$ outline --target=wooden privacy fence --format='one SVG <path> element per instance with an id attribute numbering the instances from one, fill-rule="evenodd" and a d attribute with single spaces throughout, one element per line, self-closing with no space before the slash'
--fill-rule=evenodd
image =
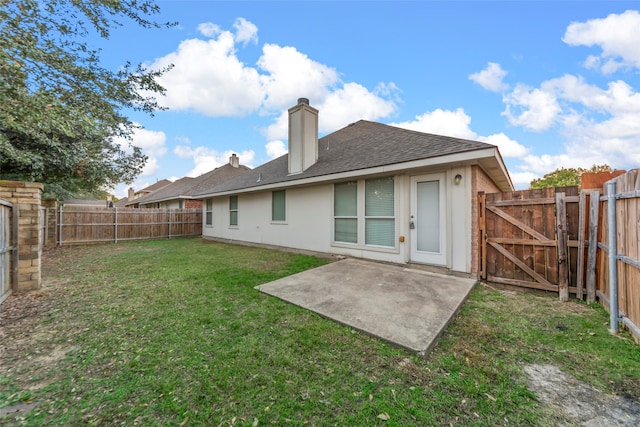
<path id="1" fill-rule="evenodd" d="M 543 189 L 486 194 L 480 193 L 478 197 L 479 209 L 479 268 L 480 278 L 493 283 L 557 292 L 563 300 L 568 299 L 569 293 L 577 293 L 578 279 L 577 275 L 578 259 L 579 200 L 577 187 L 560 187 Z"/>
<path id="2" fill-rule="evenodd" d="M 113 242 L 186 236 L 202 236 L 202 209 L 148 209 L 126 208 L 101 208 L 69 207 L 65 208 L 61 206 L 58 210 L 51 209 L 49 214 L 55 214 L 56 241 L 58 245 L 64 245 L 106 242 Z"/>
<path id="3" fill-rule="evenodd" d="M 615 202 L 615 218 L 609 220 L 609 199 L 605 189 L 578 192 L 578 187 L 564 187 L 478 195 L 479 259 L 478 271 L 481 279 L 495 284 L 555 292 L 565 302 L 570 294 L 593 303 L 597 298 L 609 310 L 612 291 L 611 280 L 615 280 L 619 313 L 614 322 L 623 322 L 639 342 L 640 335 L 640 170 L 633 170 L 610 181 L 616 185 L 612 198 Z M 615 226 L 615 250 L 612 255 L 609 249 L 609 224 Z M 610 274 L 610 265 L 616 265 L 615 275 Z"/>
<path id="4" fill-rule="evenodd" d="M 597 191 L 590 196 L 600 202 L 596 214 L 601 218 L 598 222 L 597 265 L 596 269 L 597 285 L 596 293 L 601 302 L 609 310 L 612 290 L 612 280 L 616 281 L 617 304 L 620 316 L 619 320 L 625 324 L 634 335 L 636 340 L 640 340 L 640 251 L 639 247 L 640 237 L 640 170 L 635 169 L 610 181 L 614 184 L 612 195 L 608 195 L 605 187 L 601 197 Z M 613 228 L 615 240 L 615 250 L 611 253 L 609 241 L 609 226 Z M 609 205 L 613 199 L 615 218 L 609 219 Z M 615 274 L 611 276 L 610 267 L 612 261 L 616 268 Z"/>
<path id="5" fill-rule="evenodd" d="M 17 242 L 18 234 L 18 206 L 0 199 L 0 303 L 6 299 L 11 294 L 14 284 L 18 282 L 18 246 Z"/>

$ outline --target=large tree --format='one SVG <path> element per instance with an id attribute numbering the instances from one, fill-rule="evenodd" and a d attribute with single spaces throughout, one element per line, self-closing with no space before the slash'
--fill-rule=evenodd
<path id="1" fill-rule="evenodd" d="M 153 71 L 126 63 L 117 71 L 105 69 L 100 62 L 100 52 L 88 45 L 87 36 L 94 32 L 104 39 L 127 19 L 147 28 L 169 27 L 172 23 L 158 23 L 151 18 L 160 11 L 152 1 L 124 0 L 47 0 L 0 0 L 0 179 L 13 179 L 44 182 L 48 195 L 63 197 L 80 193 L 87 194 L 114 186 L 120 182 L 130 183 L 141 171 L 147 159 L 140 149 L 131 145 L 130 141 L 136 126 L 126 115 L 128 111 L 136 110 L 151 114 L 160 108 L 155 97 L 165 92 L 155 79 L 166 70 Z M 115 140 L 128 140 L 127 146 L 120 146 Z"/>
<path id="2" fill-rule="evenodd" d="M 601 172 L 611 172 L 612 170 L 609 165 L 603 164 L 605 165 L 593 165 L 590 169 L 580 168 L 561 168 L 546 174 L 542 178 L 534 179 L 530 184 L 530 189 L 536 189 L 554 187 L 559 187 L 579 185 L 581 184 L 581 175 L 588 172 L 592 173 Z"/>

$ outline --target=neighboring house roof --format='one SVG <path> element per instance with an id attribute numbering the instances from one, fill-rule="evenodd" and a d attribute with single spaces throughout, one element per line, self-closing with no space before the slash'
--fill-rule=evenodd
<path id="1" fill-rule="evenodd" d="M 249 170 L 249 167 L 242 165 L 235 167 L 228 163 L 226 164 L 195 178 L 187 177 L 182 178 L 160 189 L 139 198 L 135 199 L 135 203 L 143 204 L 156 203 L 179 199 L 194 199 L 193 195 L 197 194 L 216 185 L 226 181 Z"/>
<path id="2" fill-rule="evenodd" d="M 147 193 L 151 192 L 156 191 L 172 183 L 170 180 L 166 179 L 162 179 L 153 184 L 146 187 L 140 190 L 136 191 L 136 194 L 144 192 Z"/>
<path id="3" fill-rule="evenodd" d="M 128 197 L 123 197 L 114 204 L 115 207 L 126 207 L 126 205 L 128 202 Z"/>
<path id="4" fill-rule="evenodd" d="M 245 172 L 251 170 L 249 167 L 242 165 L 238 165 L 238 167 L 234 167 L 228 163 L 224 165 L 206 173 L 196 178 L 192 187 L 186 194 L 190 196 L 195 196 L 217 185 L 244 173 Z"/>
<path id="5" fill-rule="evenodd" d="M 155 203 L 163 201 L 181 198 L 182 194 L 192 186 L 194 178 L 188 177 L 184 177 L 144 196 L 135 199 L 135 202 L 141 204 Z"/>
<path id="6" fill-rule="evenodd" d="M 288 174 L 288 153 L 278 158 L 228 181 L 202 191 L 200 196 L 243 191 L 257 190 L 261 187 L 273 188 L 278 184 L 295 185 L 297 181 L 320 178 L 313 181 L 329 180 L 339 178 L 341 174 L 368 169 L 408 163 L 418 160 L 433 159 L 450 155 L 486 151 L 483 155 L 495 161 L 488 160 L 486 168 L 500 169 L 494 174 L 501 181 L 496 183 L 506 191 L 514 188 L 495 146 L 482 142 L 419 132 L 364 120 L 361 120 L 344 128 L 318 139 L 318 161 L 300 174 Z M 461 161 L 472 159 L 473 155 L 468 156 L 459 156 Z"/>

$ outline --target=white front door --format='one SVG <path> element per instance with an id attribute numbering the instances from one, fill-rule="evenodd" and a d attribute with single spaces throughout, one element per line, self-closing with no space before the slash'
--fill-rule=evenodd
<path id="1" fill-rule="evenodd" d="M 420 263 L 447 266 L 446 237 L 446 224 L 445 173 L 411 177 L 411 210 L 410 227 L 411 249 L 411 261 Z"/>

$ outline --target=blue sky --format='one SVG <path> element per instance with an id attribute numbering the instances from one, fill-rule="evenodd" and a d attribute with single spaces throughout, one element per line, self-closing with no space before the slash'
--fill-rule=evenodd
<path id="1" fill-rule="evenodd" d="M 168 94 L 160 101 L 171 109 L 151 117 L 133 112 L 130 116 L 145 128 L 134 135 L 134 141 L 150 158 L 148 166 L 132 187 L 139 189 L 160 179 L 199 175 L 227 162 L 231 153 L 238 153 L 241 163 L 254 167 L 286 152 L 286 110 L 304 96 L 320 111 L 321 136 L 362 118 L 422 131 L 484 141 L 498 145 L 517 188 L 527 188 L 530 180 L 561 167 L 585 167 L 606 163 L 615 168 L 627 169 L 640 166 L 640 2 L 563 1 L 549 2 L 494 1 L 490 2 L 375 1 L 159 1 L 162 20 L 180 22 L 175 28 L 144 30 L 130 23 L 114 31 L 108 41 L 89 41 L 102 49 L 103 66 L 115 70 L 127 60 L 154 68 L 172 63 L 175 67 L 160 79 Z M 120 185 L 115 191 L 118 198 L 126 195 L 126 186 Z"/>

